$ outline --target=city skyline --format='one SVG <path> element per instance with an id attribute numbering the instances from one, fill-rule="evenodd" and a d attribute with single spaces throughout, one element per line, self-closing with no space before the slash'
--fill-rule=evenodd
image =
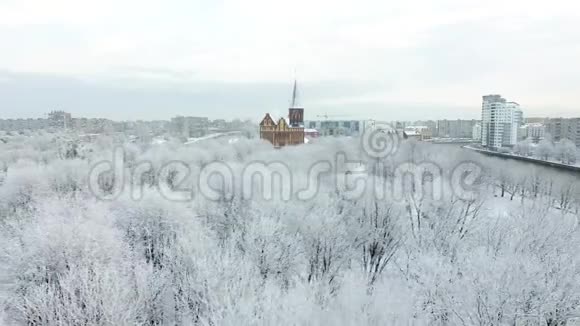
<path id="1" fill-rule="evenodd" d="M 242 121 L 254 121 L 256 117 L 244 118 L 235 116 L 217 117 L 209 115 L 195 115 L 191 113 L 169 115 L 167 114 L 160 118 L 152 119 L 135 118 L 131 119 L 116 119 L 97 115 L 93 116 L 76 115 L 74 111 L 62 110 L 59 108 L 53 108 L 42 112 L 38 115 L 6 117 L 0 115 L 0 120 L 12 120 L 47 119 L 51 112 L 56 111 L 62 111 L 71 115 L 73 119 L 109 120 L 116 122 L 135 122 L 142 121 L 146 122 L 161 121 L 170 121 L 176 117 L 200 117 L 207 118 L 211 121 L 233 121 L 237 120 Z M 384 122 L 400 122 L 415 123 L 428 122 L 451 121 L 481 121 L 481 108 L 480 106 L 478 114 L 471 118 L 457 117 L 450 117 L 448 116 L 436 118 L 410 119 L 377 119 L 372 117 L 360 118 L 353 118 L 354 115 L 339 115 L 328 114 L 329 112 L 325 110 L 325 114 L 311 114 L 309 118 L 305 118 L 306 121 L 359 121 L 372 120 Z M 522 122 L 531 124 L 548 119 L 567 119 L 578 118 L 578 115 L 574 116 L 562 116 L 560 115 L 544 116 L 534 115 L 529 117 L 525 111 Z M 274 115 L 277 117 L 285 116 L 285 113 Z"/>
<path id="2" fill-rule="evenodd" d="M 82 107 L 60 106 L 62 105 L 43 106 L 39 103 L 32 108 L 13 114 L 3 109 L 0 115 L 0 119 L 14 119 L 45 118 L 50 110 L 61 110 L 71 113 L 74 117 L 93 118 L 102 118 L 117 121 L 133 121 L 142 120 L 146 121 L 169 120 L 175 116 L 203 116 L 212 119 L 226 119 L 255 120 L 260 114 L 243 114 L 237 115 L 231 112 L 231 107 L 212 108 L 208 111 L 201 111 L 195 108 L 195 102 L 178 102 L 181 97 L 176 95 L 173 99 L 177 104 L 175 108 L 165 108 L 152 115 L 145 115 L 135 120 L 133 111 L 129 111 L 124 114 L 111 114 L 107 112 L 92 111 Z M 445 108 L 451 112 L 447 114 L 433 114 L 440 111 L 431 109 L 431 114 L 401 113 L 401 109 L 409 109 L 411 104 L 393 104 L 387 107 L 397 114 L 369 110 L 359 109 L 357 114 L 349 114 L 348 108 L 338 106 L 334 107 L 309 107 L 310 115 L 307 119 L 312 121 L 328 115 L 328 120 L 366 120 L 371 119 L 385 121 L 397 121 L 462 120 L 481 119 L 481 94 L 478 98 L 478 106 L 471 107 L 451 106 Z M 580 116 L 580 111 L 568 114 L 557 111 L 550 111 L 534 113 L 538 110 L 530 109 L 528 105 L 524 105 L 525 118 L 572 118 Z M 282 116 L 284 111 L 283 107 L 287 96 L 280 91 L 274 93 L 281 95 L 281 99 L 272 97 L 266 100 L 272 105 L 261 107 L 257 110 L 274 112 L 275 116 Z M 25 102 L 30 101 L 37 103 L 38 99 L 31 97 L 22 97 Z M 0 107 L 7 107 L 1 100 L 7 97 L 0 96 Z M 9 91 L 0 88 L 0 95 L 4 95 Z M 139 99 L 139 103 L 145 103 L 147 99 Z M 87 107 L 96 109 L 92 103 Z M 222 100 L 223 98 L 216 95 L 216 99 Z M 76 95 L 72 100 L 80 98 Z M 423 109 L 428 110 L 425 104 Z M 439 106 L 431 106 L 432 109 Z M 162 103 L 158 103 L 161 108 Z M 155 105 L 151 103 L 147 105 Z"/>

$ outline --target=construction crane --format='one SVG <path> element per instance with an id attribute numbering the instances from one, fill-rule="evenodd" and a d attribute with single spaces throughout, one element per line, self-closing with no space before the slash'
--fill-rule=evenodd
<path id="1" fill-rule="evenodd" d="M 352 115 L 331 115 L 325 114 L 323 115 L 317 115 L 317 117 L 322 118 L 320 117 L 327 119 L 327 121 L 329 117 L 347 117 Z"/>

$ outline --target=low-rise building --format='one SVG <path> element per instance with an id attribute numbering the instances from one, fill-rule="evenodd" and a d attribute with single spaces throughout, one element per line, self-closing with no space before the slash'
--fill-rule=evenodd
<path id="1" fill-rule="evenodd" d="M 437 132 L 437 121 L 431 120 L 424 120 L 420 121 L 416 121 L 410 126 L 426 126 L 430 131 L 433 137 L 438 137 Z"/>
<path id="2" fill-rule="evenodd" d="M 305 137 L 310 138 L 318 138 L 320 135 L 319 131 L 316 129 L 306 128 L 304 129 Z"/>
<path id="3" fill-rule="evenodd" d="M 428 140 L 432 138 L 432 133 L 428 126 L 408 126 L 406 128 L 405 126 L 403 133 L 403 137 L 407 138 L 408 139 L 415 139 L 421 141 Z"/>
<path id="4" fill-rule="evenodd" d="M 49 120 L 47 119 L 38 118 L 38 119 L 29 118 L 27 119 L 0 119 L 0 131 L 8 131 L 31 130 L 35 130 L 44 129 L 49 127 Z"/>
<path id="5" fill-rule="evenodd" d="M 202 137 L 208 134 L 209 128 L 209 119 L 205 117 L 179 116 L 178 116 L 171 119 L 171 132 L 174 136 L 179 137 L 183 139 L 192 138 Z"/>
<path id="6" fill-rule="evenodd" d="M 214 128 L 218 130 L 225 130 L 228 126 L 228 125 L 225 119 L 216 119 L 211 121 L 210 122 L 210 128 Z"/>
<path id="7" fill-rule="evenodd" d="M 518 140 L 530 139 L 536 143 L 545 138 L 545 126 L 540 123 L 528 123 L 518 129 Z"/>
<path id="8" fill-rule="evenodd" d="M 48 114 L 48 118 L 50 127 L 57 128 L 70 129 L 72 126 L 72 118 L 71 114 L 63 111 L 58 110 L 56 111 L 52 111 Z"/>
<path id="9" fill-rule="evenodd" d="M 574 142 L 577 147 L 580 147 L 580 118 L 552 118 L 547 121 L 545 132 L 550 135 L 551 139 L 556 142 L 557 142 L 563 139 L 569 139 Z"/>
<path id="10" fill-rule="evenodd" d="M 437 129 L 434 135 L 440 138 L 473 138 L 473 127 L 477 124 L 481 122 L 477 120 L 464 120 L 459 119 L 455 120 L 437 120 Z"/>
<path id="11" fill-rule="evenodd" d="M 305 127 L 309 129 L 316 129 L 320 136 L 355 136 L 359 135 L 362 131 L 362 125 L 361 121 L 355 120 L 313 120 L 309 121 L 305 121 Z"/>

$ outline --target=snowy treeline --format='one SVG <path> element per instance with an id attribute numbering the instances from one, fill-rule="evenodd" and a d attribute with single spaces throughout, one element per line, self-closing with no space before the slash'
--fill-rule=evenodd
<path id="1" fill-rule="evenodd" d="M 338 152 L 345 153 L 350 160 L 365 160 L 368 175 L 388 179 L 399 164 L 429 162 L 441 168 L 447 180 L 457 163 L 471 161 L 483 167 L 482 174 L 469 181 L 474 194 L 466 200 L 447 190 L 440 199 L 414 196 L 417 187 L 407 187 L 399 200 L 389 197 L 378 199 L 371 191 L 357 200 L 347 197 L 324 176 L 316 196 L 308 200 L 248 199 L 235 195 L 215 201 L 198 195 L 188 202 L 169 201 L 159 193 L 155 183 L 174 174 L 144 173 L 141 178 L 126 177 L 124 182 L 144 184 L 143 197 L 138 201 L 125 191 L 112 201 L 99 201 L 89 189 L 87 177 L 93 164 L 112 155 L 112 145 L 104 139 L 83 155 L 60 155 L 57 143 L 47 139 L 26 139 L 18 144 L 0 144 L 0 297 L 4 325 L 480 325 L 513 325 L 518 316 L 537 316 L 550 325 L 561 325 L 565 319 L 579 313 L 580 293 L 580 234 L 576 221 L 580 204 L 578 177 L 530 165 L 490 158 L 454 147 L 405 142 L 396 154 L 379 161 L 366 159 L 356 139 L 320 139 L 317 143 L 277 150 L 258 140 L 217 140 L 186 147 L 171 142 L 157 146 L 124 145 L 126 168 L 146 160 L 155 168 L 175 159 L 188 164 L 193 170 L 181 187 L 193 186 L 203 167 L 219 160 L 238 171 L 251 161 L 282 162 L 290 166 L 295 177 L 306 185 L 309 167 L 322 160 L 333 161 Z M 350 175 L 348 166 L 339 166 L 332 174 Z"/>
<path id="2" fill-rule="evenodd" d="M 576 147 L 575 143 L 568 139 L 563 139 L 554 143 L 549 135 L 537 144 L 533 143 L 532 139 L 527 139 L 520 142 L 515 146 L 514 151 L 517 154 L 525 156 L 532 157 L 548 161 L 553 160 L 566 164 L 572 165 L 577 162 L 580 157 L 580 150 Z"/>

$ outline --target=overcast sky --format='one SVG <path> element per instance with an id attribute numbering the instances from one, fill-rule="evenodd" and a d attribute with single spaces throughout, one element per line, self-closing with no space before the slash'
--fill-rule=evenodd
<path id="1" fill-rule="evenodd" d="M 0 118 L 39 116 L 54 108 L 70 111 L 74 116 L 103 117 L 117 119 L 167 119 L 174 115 L 203 115 L 212 118 L 249 118 L 259 120 L 265 112 L 281 115 L 288 105 L 295 68 L 299 80 L 301 99 L 307 120 L 322 114 L 356 118 L 401 119 L 479 118 L 482 94 L 497 93 L 521 104 L 527 116 L 580 116 L 580 4 L 576 1 L 424 0 L 372 1 L 310 0 L 204 0 L 105 0 L 93 1 L 71 0 L 0 0 Z"/>

